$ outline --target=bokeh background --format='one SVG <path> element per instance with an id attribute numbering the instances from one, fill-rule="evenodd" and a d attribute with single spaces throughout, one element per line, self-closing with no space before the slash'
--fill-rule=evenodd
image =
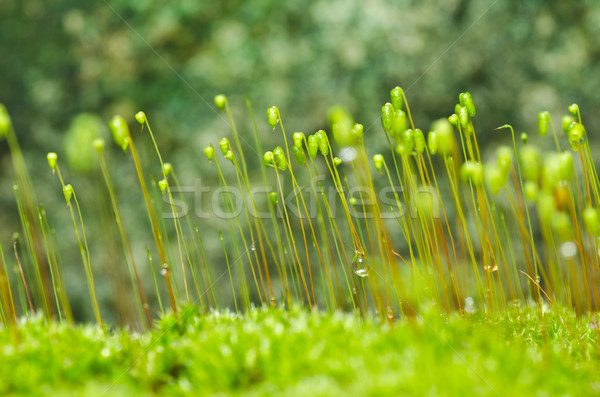
<path id="1" fill-rule="evenodd" d="M 343 105 L 365 129 L 367 148 L 374 153 L 387 147 L 379 123 L 380 109 L 395 84 L 405 88 L 416 124 L 426 132 L 432 120 L 452 114 L 459 92 L 470 90 L 477 104 L 476 124 L 480 143 L 489 148 L 507 138 L 492 129 L 509 122 L 520 131 L 535 132 L 538 111 L 548 109 L 557 122 L 571 102 L 579 103 L 590 137 L 600 125 L 600 19 L 600 3 L 592 0 L 573 2 L 554 0 L 443 1 L 337 0 L 243 0 L 220 1 L 190 0 L 169 1 L 119 0 L 84 2 L 69 0 L 0 0 L 0 101 L 8 107 L 37 191 L 55 229 L 70 290 L 78 319 L 91 319 L 79 254 L 58 182 L 48 169 L 45 153 L 56 150 L 67 181 L 80 193 L 95 263 L 100 294 L 107 317 L 120 302 L 114 292 L 127 289 L 103 273 L 117 272 L 122 251 L 116 231 L 108 232 L 111 216 L 93 154 L 82 156 L 77 146 L 94 136 L 108 137 L 107 121 L 116 113 L 124 116 L 135 131 L 133 115 L 143 109 L 151 121 L 164 157 L 174 165 L 184 185 L 193 185 L 196 178 L 216 185 L 215 171 L 205 162 L 201 148 L 231 134 L 228 126 L 212 102 L 215 94 L 227 94 L 243 136 L 251 137 L 252 124 L 243 98 L 246 94 L 252 101 L 266 148 L 275 142 L 264 117 L 267 106 L 278 105 L 289 131 L 313 132 L 327 126 L 327 111 L 333 105 Z M 142 264 L 146 247 L 153 246 L 131 163 L 113 147 L 111 167 L 136 252 Z M 9 260 L 13 233 L 20 228 L 12 188 L 14 174 L 7 146 L 0 140 L 0 241 Z M 209 259 L 223 260 L 215 230 L 205 237 Z M 77 132 L 82 129 L 91 131 L 88 139 Z M 151 146 L 141 153 L 151 159 Z"/>

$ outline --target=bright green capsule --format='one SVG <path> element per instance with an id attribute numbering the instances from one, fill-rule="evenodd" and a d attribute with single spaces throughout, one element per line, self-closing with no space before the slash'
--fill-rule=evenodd
<path id="1" fill-rule="evenodd" d="M 269 125 L 270 125 L 274 130 L 279 120 L 278 110 L 277 107 L 273 106 L 268 109 L 267 113 L 267 117 Z"/>
<path id="2" fill-rule="evenodd" d="M 453 114 L 448 117 L 448 121 L 454 126 L 458 126 L 459 122 L 459 116 L 457 114 Z"/>
<path id="3" fill-rule="evenodd" d="M 452 125 L 448 120 L 444 119 L 439 119 L 432 124 L 432 130 L 436 132 L 438 144 L 437 148 L 440 153 L 445 156 L 451 154 L 454 150 L 456 146 L 456 142 L 454 136 L 454 131 Z"/>
<path id="4" fill-rule="evenodd" d="M 572 154 L 566 151 L 558 154 L 558 163 L 559 161 L 558 169 L 558 173 L 561 180 L 566 180 L 568 181 L 572 179 L 574 174 L 574 166 Z"/>
<path id="5" fill-rule="evenodd" d="M 575 123 L 575 119 L 572 116 L 568 115 L 564 115 L 562 119 L 562 128 L 563 132 L 568 133 L 571 128 L 571 126 Z"/>
<path id="6" fill-rule="evenodd" d="M 307 144 L 307 148 L 310 158 L 314 159 L 319 149 L 319 137 L 315 134 L 308 136 Z"/>
<path id="7" fill-rule="evenodd" d="M 521 169 L 523 176 L 525 180 L 536 181 L 538 180 L 540 173 L 540 161 L 539 152 L 536 147 L 529 145 L 522 147 L 519 154 L 519 159 L 521 163 Z"/>
<path id="8" fill-rule="evenodd" d="M 382 106 L 382 111 L 381 109 L 382 114 L 381 116 L 382 126 L 385 132 L 390 133 L 391 133 L 394 119 L 394 108 L 392 104 L 390 103 L 386 103 L 386 104 Z"/>
<path id="9" fill-rule="evenodd" d="M 63 193 L 66 203 L 69 204 L 73 194 L 73 189 L 71 185 L 69 184 L 63 186 Z"/>
<path id="10" fill-rule="evenodd" d="M 163 165 L 163 173 L 165 176 L 165 177 L 169 176 L 173 169 L 173 167 L 171 163 L 165 162 Z"/>
<path id="11" fill-rule="evenodd" d="M 552 216 L 555 211 L 554 197 L 551 193 L 543 192 L 543 191 L 539 193 L 537 203 L 538 213 L 538 217 L 540 220 L 540 222 L 547 224 L 552 220 Z"/>
<path id="12" fill-rule="evenodd" d="M 168 181 L 165 179 L 163 179 L 158 182 L 158 185 L 161 191 L 161 193 L 164 193 L 168 186 Z"/>
<path id="13" fill-rule="evenodd" d="M 329 142 L 326 134 L 323 130 L 319 130 L 316 134 L 319 139 L 319 150 L 323 156 L 327 156 L 329 153 Z"/>
<path id="14" fill-rule="evenodd" d="M 47 155 L 47 160 L 50 167 L 53 171 L 55 170 L 57 162 L 57 154 L 54 152 L 49 152 Z"/>
<path id="15" fill-rule="evenodd" d="M 573 123 L 568 133 L 568 138 L 571 146 L 574 151 L 578 151 L 581 146 L 585 143 L 586 139 L 586 131 L 583 125 L 579 123 Z"/>
<path id="16" fill-rule="evenodd" d="M 214 147 L 211 145 L 209 145 L 204 148 L 204 152 L 209 162 L 210 162 L 213 160 L 214 156 Z"/>
<path id="17" fill-rule="evenodd" d="M 272 190 L 269 194 L 269 197 L 273 206 L 276 206 L 278 203 L 278 196 L 277 192 L 273 191 Z"/>
<path id="18" fill-rule="evenodd" d="M 474 186 L 479 186 L 483 181 L 483 170 L 481 164 L 473 161 L 467 161 L 462 164 L 460 171 L 460 176 L 463 183 L 472 182 Z"/>
<path id="19" fill-rule="evenodd" d="M 126 151 L 129 143 L 128 139 L 130 136 L 129 130 L 127 124 L 123 118 L 119 115 L 115 115 L 109 123 L 109 128 L 112 134 L 115 143 L 125 151 Z"/>
<path id="20" fill-rule="evenodd" d="M 304 164 L 305 160 L 305 157 L 304 152 L 301 146 L 293 146 L 292 149 L 292 151 L 296 161 L 300 165 Z"/>
<path id="21" fill-rule="evenodd" d="M 570 217 L 567 213 L 560 211 L 554 211 L 553 215 L 552 213 L 551 224 L 552 228 L 561 241 L 568 241 L 572 239 L 572 235 L 573 231 Z"/>
<path id="22" fill-rule="evenodd" d="M 93 146 L 98 154 L 98 155 L 102 155 L 104 150 L 105 144 L 105 143 L 104 139 L 98 138 L 93 141 Z"/>
<path id="23" fill-rule="evenodd" d="M 456 110 L 455 110 L 459 120 L 461 127 L 466 128 L 469 123 L 470 120 L 468 111 L 466 107 L 461 105 L 456 104 Z"/>
<path id="24" fill-rule="evenodd" d="M 545 191 L 550 192 L 554 190 L 561 180 L 563 176 L 567 176 L 568 168 L 568 164 L 563 165 L 564 168 L 561 172 L 561 165 L 562 161 L 568 162 L 568 159 L 561 160 L 561 155 L 558 153 L 547 153 L 544 158 L 542 173 L 541 178 L 541 186 Z M 561 177 L 561 173 L 563 174 Z"/>
<path id="25" fill-rule="evenodd" d="M 228 150 L 226 154 L 224 156 L 225 158 L 233 163 L 234 163 L 234 154 L 232 150 Z"/>
<path id="26" fill-rule="evenodd" d="M 351 130 L 353 139 L 353 143 L 362 140 L 364 129 L 363 125 L 359 123 L 355 123 L 352 128 Z"/>
<path id="27" fill-rule="evenodd" d="M 401 144 L 398 145 L 396 150 L 399 154 L 403 154 L 407 155 L 411 154 L 414 148 L 414 143 L 415 145 L 414 139 L 415 131 L 411 129 L 406 129 L 408 130 L 403 131 L 400 137 L 401 139 Z"/>
<path id="28" fill-rule="evenodd" d="M 523 144 L 527 144 L 528 138 L 528 134 L 524 132 L 520 134 L 520 138 Z"/>
<path id="29" fill-rule="evenodd" d="M 597 208 L 588 207 L 584 209 L 582 216 L 584 223 L 585 228 L 588 234 L 596 236 L 600 236 L 600 214 Z"/>
<path id="30" fill-rule="evenodd" d="M 230 143 L 228 139 L 226 138 L 222 138 L 219 142 L 220 149 L 223 155 L 225 155 L 230 149 Z"/>
<path id="31" fill-rule="evenodd" d="M 333 159 L 333 163 L 336 167 L 340 165 L 341 163 L 342 165 L 342 160 L 338 157 L 334 157 Z"/>
<path id="32" fill-rule="evenodd" d="M 503 178 L 502 171 L 494 165 L 484 167 L 484 176 L 486 185 L 491 192 L 496 196 L 500 191 L 506 180 Z"/>
<path id="33" fill-rule="evenodd" d="M 430 131 L 428 135 L 427 142 L 428 140 L 428 148 L 431 155 L 435 155 L 437 153 L 438 149 L 439 142 L 438 139 L 438 135 L 436 131 Z"/>
<path id="34" fill-rule="evenodd" d="M 301 148 L 303 144 L 305 138 L 305 134 L 302 132 L 295 132 L 293 135 L 294 146 L 297 147 Z"/>
<path id="35" fill-rule="evenodd" d="M 546 136 L 548 131 L 550 117 L 549 112 L 545 111 L 541 111 L 538 115 L 538 131 L 541 136 Z"/>
<path id="36" fill-rule="evenodd" d="M 391 90 L 390 95 L 391 103 L 395 111 L 402 109 L 403 103 L 403 92 L 402 88 L 398 87 L 395 87 Z"/>
<path id="37" fill-rule="evenodd" d="M 275 162 L 275 164 L 278 168 L 282 170 L 286 170 L 288 165 L 287 160 L 283 149 L 279 146 L 273 150 L 273 155 Z"/>
<path id="38" fill-rule="evenodd" d="M 570 105 L 568 109 L 569 109 L 569 111 L 573 116 L 577 116 L 579 111 L 579 109 L 578 105 L 574 103 L 575 104 Z"/>
<path id="39" fill-rule="evenodd" d="M 469 117 L 471 118 L 475 117 L 476 113 L 476 111 L 472 97 L 470 93 L 468 92 L 464 92 L 459 95 L 459 101 L 462 106 L 466 107 Z"/>
<path id="40" fill-rule="evenodd" d="M 356 198 L 354 197 L 350 197 L 349 199 L 349 203 L 353 206 L 355 206 L 357 202 Z"/>
<path id="41" fill-rule="evenodd" d="M 132 137 L 128 136 L 123 140 L 122 146 L 121 144 L 121 149 L 126 153 Z"/>
<path id="42" fill-rule="evenodd" d="M 142 111 L 140 111 L 135 114 L 135 118 L 141 126 L 142 125 L 147 121 L 145 113 Z"/>
<path id="43" fill-rule="evenodd" d="M 268 151 L 264 153 L 263 158 L 263 163 L 265 167 L 269 168 L 269 167 L 274 165 L 274 156 L 273 152 L 269 151 Z"/>
<path id="44" fill-rule="evenodd" d="M 503 145 L 499 146 L 496 152 L 497 156 L 497 165 L 503 176 L 503 179 L 506 179 L 512 167 L 513 151 L 510 147 Z"/>
<path id="45" fill-rule="evenodd" d="M 533 181 L 526 181 L 523 188 L 524 195 L 527 201 L 531 202 L 535 202 L 537 199 L 538 194 L 539 190 L 537 183 Z"/>
<path id="46" fill-rule="evenodd" d="M 400 110 L 396 110 L 394 114 L 394 117 L 392 127 L 392 134 L 393 136 L 397 136 L 407 129 L 407 117 L 404 111 Z"/>
<path id="47" fill-rule="evenodd" d="M 377 171 L 382 172 L 382 168 L 384 159 L 382 155 L 380 154 L 375 154 L 373 157 L 373 162 L 375 167 Z"/>
<path id="48" fill-rule="evenodd" d="M 426 146 L 426 143 L 424 135 L 421 129 L 416 129 L 414 132 L 414 138 L 413 136 L 414 144 L 414 149 L 417 154 L 422 154 Z"/>
<path id="49" fill-rule="evenodd" d="M 217 107 L 219 110 L 223 110 L 225 108 L 226 102 L 227 100 L 225 95 L 221 94 L 214 96 L 214 102 Z"/>
<path id="50" fill-rule="evenodd" d="M 10 117 L 6 108 L 3 104 L 0 103 L 0 137 L 2 137 L 7 134 L 10 129 L 12 125 L 12 122 Z"/>

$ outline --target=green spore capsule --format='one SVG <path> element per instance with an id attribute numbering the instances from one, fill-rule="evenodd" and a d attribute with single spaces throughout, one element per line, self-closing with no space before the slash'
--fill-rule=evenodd
<path id="1" fill-rule="evenodd" d="M 163 165 L 162 170 L 163 168 L 163 173 L 165 176 L 166 178 L 172 172 L 173 168 L 172 164 L 167 162 L 166 161 Z"/>
<path id="2" fill-rule="evenodd" d="M 524 179 L 530 181 L 537 181 L 539 177 L 540 173 L 540 160 L 539 151 L 534 147 L 529 145 L 521 148 L 520 153 L 519 159 L 521 163 L 521 168 L 523 175 Z"/>
<path id="3" fill-rule="evenodd" d="M 458 126 L 459 124 L 459 117 L 457 114 L 453 114 L 448 117 L 448 121 L 454 126 Z"/>
<path id="4" fill-rule="evenodd" d="M 394 110 L 398 111 L 398 110 L 402 109 L 403 103 L 403 91 L 401 87 L 396 86 L 390 91 L 390 95 L 391 103 L 394 109 Z"/>
<path id="5" fill-rule="evenodd" d="M 524 132 L 520 134 L 520 138 L 523 144 L 527 144 L 528 138 L 528 134 Z"/>
<path id="6" fill-rule="evenodd" d="M 219 142 L 220 149 L 223 155 L 225 155 L 230 149 L 230 143 L 228 139 L 226 138 L 222 138 Z"/>
<path id="7" fill-rule="evenodd" d="M 375 167 L 378 172 L 382 173 L 382 168 L 384 160 L 383 156 L 380 154 L 375 154 L 373 157 L 373 162 Z"/>
<path id="8" fill-rule="evenodd" d="M 57 161 L 57 154 L 54 152 L 49 152 L 47 155 L 47 160 L 50 167 L 52 171 L 54 171 L 56 167 Z"/>
<path id="9" fill-rule="evenodd" d="M 288 165 L 287 160 L 283 149 L 279 146 L 273 150 L 273 153 L 275 164 L 280 170 L 286 170 Z"/>
<path id="10" fill-rule="evenodd" d="M 158 182 L 158 185 L 161 191 L 161 193 L 164 193 L 168 186 L 168 181 L 165 179 L 163 179 Z"/>
<path id="11" fill-rule="evenodd" d="M 304 152 L 301 146 L 293 146 L 292 149 L 293 154 L 296 161 L 299 165 L 300 165 L 304 164 L 305 160 L 305 157 Z"/>
<path id="12" fill-rule="evenodd" d="M 274 130 L 279 120 L 278 110 L 277 107 L 273 106 L 267 110 L 267 117 L 269 125 L 270 125 Z"/>
<path id="13" fill-rule="evenodd" d="M 507 177 L 512 167 L 513 151 L 510 147 L 503 145 L 498 148 L 496 152 L 497 156 L 497 164 L 499 169 L 502 173 L 504 180 Z"/>
<path id="14" fill-rule="evenodd" d="M 214 102 L 217 107 L 219 110 L 223 110 L 225 108 L 226 102 L 227 100 L 225 95 L 221 94 L 214 96 Z"/>
<path id="15" fill-rule="evenodd" d="M 600 236 L 600 214 L 597 208 L 588 207 L 584 209 L 582 215 L 585 229 L 589 235 Z"/>
<path id="16" fill-rule="evenodd" d="M 234 154 L 232 150 L 229 150 L 224 156 L 225 158 L 233 163 L 234 163 Z"/>
<path id="17" fill-rule="evenodd" d="M 559 166 L 558 164 L 558 173 L 561 180 L 566 180 L 568 181 L 572 179 L 574 174 L 574 166 L 572 154 L 569 152 L 563 152 L 558 155 Z"/>
<path id="18" fill-rule="evenodd" d="M 363 125 L 359 123 L 355 123 L 351 129 L 351 133 L 353 140 L 352 144 L 353 143 L 362 140 L 364 129 Z"/>
<path id="19" fill-rule="evenodd" d="M 581 146 L 586 142 L 586 131 L 583 125 L 579 123 L 573 123 L 568 133 L 568 137 L 571 147 L 574 151 L 578 151 Z"/>
<path id="20" fill-rule="evenodd" d="M 552 215 L 551 222 L 551 226 L 553 230 L 561 241 L 568 241 L 572 239 L 572 235 L 573 231 L 571 221 L 569 216 L 567 213 L 560 211 L 555 211 Z"/>
<path id="21" fill-rule="evenodd" d="M 570 115 L 564 115 L 562 119 L 562 131 L 565 133 L 569 132 L 569 129 L 570 131 L 572 125 L 575 123 L 575 119 Z"/>
<path id="22" fill-rule="evenodd" d="M 276 206 L 278 203 L 278 196 L 277 192 L 273 191 L 269 193 L 269 197 L 271 202 L 273 206 Z"/>
<path id="23" fill-rule="evenodd" d="M 456 113 L 458 117 L 461 127 L 466 128 L 468 125 L 470 120 L 468 111 L 466 107 L 461 105 L 457 105 L 456 108 Z"/>
<path id="24" fill-rule="evenodd" d="M 319 150 L 323 156 L 327 156 L 329 153 L 329 142 L 326 134 L 323 130 L 319 130 L 316 134 L 319 139 Z"/>
<path id="25" fill-rule="evenodd" d="M 421 129 L 415 129 L 414 134 L 413 141 L 414 139 L 414 149 L 417 154 L 422 154 L 425 149 L 426 145 L 426 143 L 424 135 Z"/>
<path id="26" fill-rule="evenodd" d="M 109 121 L 109 128 L 112 134 L 114 142 L 125 151 L 126 151 L 129 144 L 129 139 L 130 135 L 129 130 L 127 124 L 122 116 L 116 115 Z"/>
<path id="27" fill-rule="evenodd" d="M 333 163 L 336 167 L 342 164 L 342 160 L 338 157 L 334 157 L 333 159 Z"/>
<path id="28" fill-rule="evenodd" d="M 268 151 L 264 153 L 263 158 L 263 163 L 266 168 L 270 168 L 269 167 L 274 165 L 274 156 L 273 152 L 269 151 Z"/>
<path id="29" fill-rule="evenodd" d="M 502 171 L 494 165 L 484 167 L 484 177 L 486 185 L 491 192 L 496 196 L 500 191 L 505 182 L 505 178 L 503 178 Z"/>
<path id="30" fill-rule="evenodd" d="M 214 153 L 215 151 L 213 146 L 211 145 L 209 145 L 204 148 L 204 152 L 209 162 L 213 162 L 212 161 L 214 157 Z"/>
<path id="31" fill-rule="evenodd" d="M 454 131 L 451 123 L 447 119 L 443 118 L 432 123 L 431 130 L 436 132 L 438 144 L 437 148 L 440 154 L 444 156 L 448 155 L 452 153 L 456 146 L 456 142 L 454 136 Z"/>
<path id="32" fill-rule="evenodd" d="M 71 200 L 73 193 L 73 189 L 71 185 L 69 184 L 67 184 L 63 186 L 63 193 L 66 203 L 69 204 Z"/>
<path id="33" fill-rule="evenodd" d="M 98 138 L 93 141 L 93 146 L 96 151 L 98 155 L 102 155 L 104 150 L 105 144 L 105 143 L 104 139 L 100 138 Z"/>
<path id="34" fill-rule="evenodd" d="M 526 181 L 523 188 L 523 192 L 525 197 L 527 201 L 531 202 L 535 202 L 536 201 L 538 196 L 539 188 L 537 183 L 533 181 Z"/>
<path id="35" fill-rule="evenodd" d="M 414 148 L 414 137 L 415 131 L 411 129 L 406 129 L 408 130 L 403 131 L 401 135 L 401 144 L 397 146 L 396 151 L 400 154 L 408 155 L 411 154 Z"/>
<path id="36" fill-rule="evenodd" d="M 350 205 L 355 206 L 357 203 L 357 201 L 355 197 L 350 197 L 349 200 Z"/>
<path id="37" fill-rule="evenodd" d="M 467 161 L 462 164 L 460 171 L 460 177 L 463 183 L 466 183 L 470 181 L 473 185 L 478 186 L 482 184 L 483 180 L 483 170 L 481 164 L 477 162 L 471 161 Z"/>
<path id="38" fill-rule="evenodd" d="M 427 142 L 428 140 L 428 148 L 431 155 L 435 155 L 437 153 L 439 144 L 438 135 L 436 131 L 430 131 L 428 135 Z"/>
<path id="39" fill-rule="evenodd" d="M 474 103 L 471 94 L 468 92 L 464 92 L 459 95 L 459 101 L 462 106 L 466 107 L 466 108 L 468 112 L 468 116 L 471 118 L 475 117 L 476 113 L 476 111 Z"/>
<path id="40" fill-rule="evenodd" d="M 397 136 L 407 129 L 407 117 L 405 112 L 400 109 L 395 111 L 392 126 L 392 134 L 393 136 Z"/>
<path id="41" fill-rule="evenodd" d="M 2 137 L 6 135 L 9 131 L 12 125 L 12 122 L 10 117 L 6 108 L 3 104 L 0 103 L 0 137 Z"/>
<path id="42" fill-rule="evenodd" d="M 543 191 L 539 193 L 537 203 L 538 213 L 538 217 L 542 223 L 548 224 L 551 221 L 553 213 L 555 212 L 554 198 L 552 194 Z"/>
<path id="43" fill-rule="evenodd" d="M 124 153 L 126 153 L 129 145 L 131 141 L 131 137 L 127 136 L 123 141 L 121 148 L 122 149 Z"/>
<path id="44" fill-rule="evenodd" d="M 140 125 L 142 125 L 147 121 L 145 113 L 142 111 L 140 111 L 135 114 L 135 118 Z"/>
<path id="45" fill-rule="evenodd" d="M 305 134 L 302 132 L 296 132 L 293 134 L 293 138 L 294 146 L 297 147 L 301 148 L 303 144 L 305 138 Z"/>
<path id="46" fill-rule="evenodd" d="M 561 159 L 559 153 L 549 153 L 545 155 L 543 163 L 544 166 L 542 170 L 541 177 L 541 184 L 543 189 L 548 192 L 554 190 L 561 180 Z M 566 173 L 567 169 L 562 172 Z"/>
<path id="47" fill-rule="evenodd" d="M 575 104 L 570 105 L 568 109 L 571 114 L 576 117 L 578 115 L 579 109 L 578 105 L 574 103 Z"/>
<path id="48" fill-rule="evenodd" d="M 315 134 L 308 136 L 307 145 L 308 153 L 311 159 L 314 159 L 319 149 L 319 137 Z"/>
<path id="49" fill-rule="evenodd" d="M 382 126 L 385 132 L 390 133 L 391 133 L 394 119 L 394 108 L 392 104 L 390 103 L 386 103 L 386 104 L 382 106 L 381 113 L 381 118 Z"/>
<path id="50" fill-rule="evenodd" d="M 540 111 L 538 115 L 538 131 L 541 137 L 542 136 L 546 136 L 548 132 L 550 116 L 548 111 Z"/>

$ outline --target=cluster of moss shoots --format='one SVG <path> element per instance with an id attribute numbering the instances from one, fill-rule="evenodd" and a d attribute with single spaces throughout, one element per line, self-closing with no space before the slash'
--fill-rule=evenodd
<path id="1" fill-rule="evenodd" d="M 161 289 L 176 317 L 185 304 L 197 304 L 203 313 L 230 305 L 239 312 L 255 305 L 301 305 L 313 309 L 352 311 L 361 316 L 377 316 L 384 322 L 416 314 L 425 305 L 436 305 L 441 313 L 482 311 L 488 318 L 531 302 L 541 307 L 543 303 L 572 306 L 578 314 L 595 309 L 599 301 L 600 185 L 578 106 L 573 104 L 557 132 L 548 112 L 538 113 L 538 129 L 541 136 L 551 135 L 556 151 L 542 154 L 523 132 L 518 138 L 510 124 L 497 128 L 512 134 L 512 146 L 498 146 L 494 157 L 483 164 L 473 121 L 477 113 L 470 93 L 461 93 L 453 115 L 435 122 L 427 136 L 414 124 L 403 89 L 395 87 L 388 102 L 382 107 L 381 122 L 390 151 L 368 156 L 363 141 L 367 131 L 339 109 L 330 114 L 331 135 L 322 130 L 308 136 L 301 132 L 287 135 L 279 109 L 270 107 L 266 117 L 274 132 L 278 132 L 283 145 L 264 152 L 249 101 L 256 152 L 266 190 L 264 200 L 257 202 L 252 194 L 243 197 L 241 215 L 228 220 L 228 242 L 220 234 L 225 263 L 208 265 L 197 223 L 190 216 L 178 217 L 173 196 L 181 185 L 171 164 L 163 161 L 146 115 L 141 111 L 134 116 L 144 133 L 134 139 L 124 118 L 116 115 L 108 124 L 115 142 L 133 162 L 159 259 L 158 265 L 149 253 L 145 266 L 153 268 L 155 292 L 160 312 L 164 312 Z M 24 245 L 22 261 L 14 246 L 14 266 L 8 266 L 0 246 L 0 322 L 14 328 L 19 317 L 40 310 L 50 319 L 71 322 L 73 318 L 61 266 L 44 208 L 38 204 L 8 113 L 0 107 L 0 137 L 6 137 L 14 163 L 15 177 L 14 191 L 20 215 Z M 218 94 L 214 104 L 228 116 L 234 146 L 227 137 L 220 140 L 216 151 L 212 144 L 203 149 L 208 160 L 214 164 L 223 192 L 223 207 L 235 211 L 230 185 L 250 194 L 252 188 L 242 144 L 227 98 Z M 98 138 L 94 146 L 123 248 L 141 323 L 151 329 L 156 311 L 149 303 L 122 216 L 104 152 L 106 143 Z M 98 326 L 104 325 L 95 290 L 93 261 L 75 188 L 63 180 L 57 153 L 47 153 L 48 164 L 62 186 L 85 271 L 91 304 Z M 143 167 L 134 142 L 150 135 L 160 166 L 158 182 L 148 184 L 146 178 L 151 166 Z M 162 194 L 174 214 L 172 229 L 157 216 L 156 194 Z M 376 185 L 392 188 L 394 204 L 381 204 L 375 197 Z M 214 288 L 224 271 L 229 276 L 230 290 Z M 324 182 L 334 185 L 336 196 L 333 204 L 325 192 Z M 316 199 L 316 214 L 309 213 L 307 191 Z M 381 212 L 391 213 L 398 233 L 391 234 L 389 222 Z M 345 154 L 335 158 L 329 136 Z M 270 217 L 254 216 L 266 202 Z M 351 186 L 361 186 L 363 195 L 349 195 Z M 169 233 L 176 235 L 176 244 L 166 244 Z M 425 186 L 431 194 L 425 199 L 419 194 Z M 294 198 L 288 205 L 282 199 L 292 192 Z M 341 205 L 341 215 L 334 215 L 333 205 Z M 310 180 L 307 190 L 299 180 Z M 355 217 L 357 211 L 370 216 Z"/>

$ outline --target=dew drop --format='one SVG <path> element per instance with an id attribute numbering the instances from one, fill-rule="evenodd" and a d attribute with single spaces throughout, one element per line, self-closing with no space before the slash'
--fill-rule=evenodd
<path id="1" fill-rule="evenodd" d="M 575 257 L 577 253 L 577 245 L 573 242 L 571 241 L 567 241 L 562 244 L 560 248 L 561 255 L 566 259 L 571 259 Z"/>
<path id="2" fill-rule="evenodd" d="M 471 297 L 466 297 L 465 300 L 464 312 L 471 314 L 475 312 L 475 310 L 474 299 Z"/>
<path id="3" fill-rule="evenodd" d="M 368 275 L 368 271 L 366 265 L 366 261 L 363 253 L 359 252 L 360 251 L 355 251 L 355 254 L 353 260 L 353 270 L 356 275 L 360 277 L 367 277 Z"/>
<path id="4" fill-rule="evenodd" d="M 255 250 L 256 252 L 256 248 L 254 243 L 252 243 L 250 247 L 250 250 L 254 252 Z"/>
<path id="5" fill-rule="evenodd" d="M 274 296 L 271 296 L 270 301 L 271 301 L 271 305 L 275 307 L 276 305 L 277 307 L 277 302 Z"/>
<path id="6" fill-rule="evenodd" d="M 168 265 L 169 264 L 165 263 L 162 265 L 162 269 L 160 274 L 163 276 L 166 276 L 168 273 Z"/>
<path id="7" fill-rule="evenodd" d="M 386 311 L 386 317 L 389 319 L 387 320 L 392 320 L 394 317 L 393 309 L 389 306 L 387 306 Z"/>

